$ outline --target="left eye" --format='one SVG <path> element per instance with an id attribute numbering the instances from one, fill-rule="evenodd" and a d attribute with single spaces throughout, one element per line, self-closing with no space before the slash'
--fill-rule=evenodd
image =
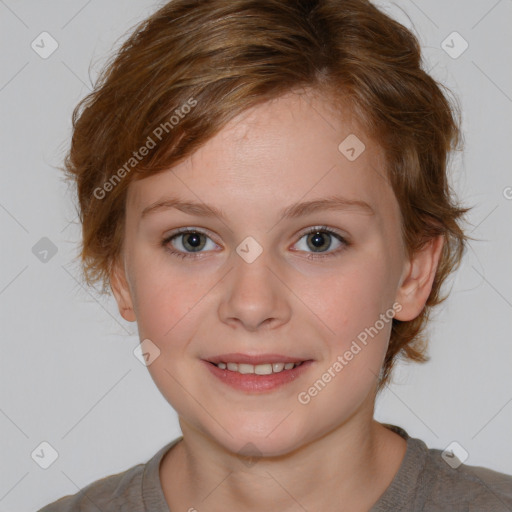
<path id="1" fill-rule="evenodd" d="M 305 238 L 306 249 L 298 249 L 307 251 L 310 247 L 314 249 L 313 253 L 306 257 L 311 259 L 337 255 L 344 246 L 348 246 L 347 241 L 339 234 L 325 227 L 311 229 L 304 234 L 299 241 L 298 244 Z M 333 238 L 338 244 L 337 248 L 335 247 L 333 251 L 327 252 L 333 244 Z M 320 254 L 328 252 L 326 254 Z"/>

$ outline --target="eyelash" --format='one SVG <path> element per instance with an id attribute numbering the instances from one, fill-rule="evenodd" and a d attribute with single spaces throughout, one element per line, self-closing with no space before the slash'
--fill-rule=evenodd
<path id="1" fill-rule="evenodd" d="M 305 257 L 311 260 L 328 258 L 337 255 L 351 245 L 344 237 L 337 232 L 326 226 L 317 226 L 311 228 L 305 232 L 303 232 L 299 238 L 300 241 L 304 236 L 318 232 L 331 234 L 343 244 L 343 246 L 333 251 L 324 254 L 318 253 L 310 253 Z M 193 253 L 186 253 L 172 249 L 169 244 L 174 238 L 187 233 L 193 233 L 205 235 L 210 238 L 206 233 L 199 229 L 193 228 L 181 228 L 162 240 L 161 245 L 172 255 L 183 259 L 188 258 L 194 259 L 203 254 L 199 252 L 194 255 Z"/>

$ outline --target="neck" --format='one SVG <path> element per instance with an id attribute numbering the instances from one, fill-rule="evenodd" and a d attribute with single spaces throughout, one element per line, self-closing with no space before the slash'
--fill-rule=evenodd
<path id="1" fill-rule="evenodd" d="M 337 511 L 344 510 L 353 512 L 368 511 L 390 484 L 400 465 L 405 453 L 406 443 L 401 437 L 376 422 L 371 418 L 355 418 L 296 450 L 281 456 L 256 458 L 250 463 L 241 461 L 240 457 L 225 449 L 211 438 L 180 420 L 184 439 L 166 454 L 160 468 L 160 476 L 165 497 L 171 511 L 195 509 L 199 511 L 212 511 L 230 509 L 242 509 L 246 511 L 275 510 L 312 510 Z"/>

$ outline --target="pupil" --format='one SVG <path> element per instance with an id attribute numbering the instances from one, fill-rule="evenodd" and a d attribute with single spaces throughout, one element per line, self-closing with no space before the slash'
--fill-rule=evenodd
<path id="1" fill-rule="evenodd" d="M 200 234 L 194 233 L 190 234 L 186 234 L 184 238 L 184 243 L 185 247 L 190 246 L 191 249 L 194 249 L 201 248 Z"/>
<path id="2" fill-rule="evenodd" d="M 316 232 L 316 233 L 311 234 L 311 240 L 313 244 L 316 248 L 322 248 L 322 245 L 326 245 L 326 248 L 328 248 L 330 244 L 329 243 L 325 244 L 325 235 L 320 232 Z"/>

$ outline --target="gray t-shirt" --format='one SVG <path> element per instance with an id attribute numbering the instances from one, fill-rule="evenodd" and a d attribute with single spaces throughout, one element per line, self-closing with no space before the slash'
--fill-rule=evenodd
<path id="1" fill-rule="evenodd" d="M 441 456 L 442 451 L 437 449 L 429 449 L 423 441 L 410 437 L 402 428 L 391 425 L 384 425 L 405 438 L 407 445 L 405 456 L 398 471 L 390 485 L 369 512 L 512 512 L 512 476 L 480 467 L 461 465 L 454 469 Z M 64 497 L 42 508 L 37 512 L 171 512 L 165 500 L 159 477 L 159 465 L 166 452 L 183 438 L 179 437 L 162 448 L 146 464 L 138 464 L 121 473 L 109 476 L 91 483 L 76 494 Z"/>

